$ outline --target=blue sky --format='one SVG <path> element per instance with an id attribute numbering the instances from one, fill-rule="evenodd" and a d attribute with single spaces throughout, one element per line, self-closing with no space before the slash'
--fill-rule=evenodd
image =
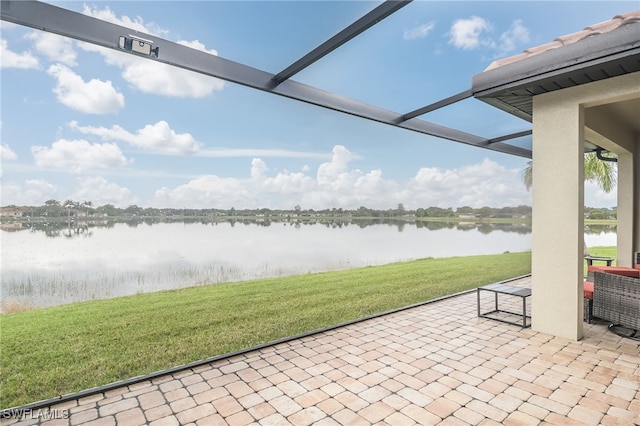
<path id="1" fill-rule="evenodd" d="M 54 35 L 1 22 L 1 205 L 42 205 L 47 199 L 88 201 L 98 205 L 209 208 L 359 208 L 394 208 L 401 202 L 408 208 L 531 204 L 531 193 L 525 189 L 520 177 L 527 160 L 398 129 L 283 98 Z M 481 72 L 493 61 L 638 8 L 637 2 L 415 1 L 294 77 L 292 79 L 401 113 L 405 113 L 470 88 L 473 75 Z M 194 1 L 128 1 L 64 2 L 56 5 L 143 31 L 275 74 L 379 4 L 366 1 Z M 471 99 L 421 117 L 426 120 L 489 138 L 530 128 L 531 124 Z M 608 207 L 616 205 L 615 195 L 601 193 L 594 184 L 585 184 L 585 205 Z M 515 142 L 530 145 L 530 138 Z"/>

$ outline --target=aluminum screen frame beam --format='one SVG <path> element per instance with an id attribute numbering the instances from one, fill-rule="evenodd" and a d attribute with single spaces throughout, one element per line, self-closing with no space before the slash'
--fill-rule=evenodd
<path id="1" fill-rule="evenodd" d="M 1 0 L 1 20 L 57 34 L 97 45 L 181 68 L 212 77 L 218 78 L 252 88 L 358 117 L 444 139 L 486 149 L 531 159 L 531 150 L 501 143 L 488 144 L 489 139 L 418 119 L 403 121 L 401 114 L 313 87 L 291 80 L 286 80 L 276 87 L 273 87 L 273 74 L 151 35 L 45 3 L 34 1 Z M 122 50 L 120 37 L 127 37 L 149 41 L 157 55 L 143 55 L 131 50 Z"/>
<path id="2" fill-rule="evenodd" d="M 487 143 L 488 144 L 492 144 L 502 142 L 506 140 L 508 140 L 522 137 L 532 135 L 533 131 L 530 129 L 531 130 L 527 130 L 506 135 L 489 139 Z"/>
<path id="3" fill-rule="evenodd" d="M 406 121 L 419 116 L 452 104 L 465 99 L 469 98 L 473 96 L 473 91 L 470 89 L 459 93 L 426 106 L 420 108 L 408 113 L 402 115 L 400 122 Z"/>
<path id="4" fill-rule="evenodd" d="M 274 86 L 277 86 L 294 75 L 336 49 L 379 22 L 397 11 L 411 2 L 413 0 L 386 0 L 386 1 L 323 43 L 282 71 L 276 74 L 272 79 Z"/>

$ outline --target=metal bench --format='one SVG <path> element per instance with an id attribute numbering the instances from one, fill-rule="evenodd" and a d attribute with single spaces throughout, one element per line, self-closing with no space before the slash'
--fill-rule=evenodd
<path id="1" fill-rule="evenodd" d="M 594 265 L 593 264 L 593 262 L 596 261 L 606 262 L 607 266 L 611 266 L 613 261 L 616 259 L 610 257 L 590 256 L 586 256 L 584 257 L 587 262 L 588 266 Z"/>
<path id="2" fill-rule="evenodd" d="M 520 326 L 524 328 L 530 327 L 530 321 L 531 317 L 527 315 L 526 302 L 527 297 L 531 296 L 531 289 L 527 288 L 512 286 L 504 284 L 496 283 L 477 288 L 477 301 L 478 317 L 486 318 L 506 323 Z M 518 297 L 522 298 L 522 312 L 515 312 L 499 308 L 499 294 Z M 494 309 L 487 312 L 481 312 L 481 291 L 494 293 Z M 515 316 L 521 318 L 521 321 L 515 322 L 504 317 Z M 495 314 L 507 314 L 499 316 Z"/>

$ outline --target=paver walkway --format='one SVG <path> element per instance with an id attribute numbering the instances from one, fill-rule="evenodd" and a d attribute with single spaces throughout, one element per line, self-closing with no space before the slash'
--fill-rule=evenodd
<path id="1" fill-rule="evenodd" d="M 32 412 L 21 420 L 4 419 L 1 424 L 93 425 L 365 425 L 499 425 L 629 425 L 640 424 L 640 343 L 608 332 L 604 324 L 585 325 L 585 338 L 578 343 L 487 319 L 477 319 L 476 294 L 463 295 L 254 351 L 185 371 Z M 530 280 L 524 279 L 516 284 L 528 286 Z M 46 420 L 46 416 L 63 418 Z"/>

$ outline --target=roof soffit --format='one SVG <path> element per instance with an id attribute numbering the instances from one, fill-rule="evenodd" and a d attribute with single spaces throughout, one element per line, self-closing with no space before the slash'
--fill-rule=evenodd
<path id="1" fill-rule="evenodd" d="M 570 44 L 518 59 L 511 62 L 488 70 L 473 77 L 473 92 L 475 97 L 503 110 L 531 122 L 532 106 L 532 96 L 633 72 L 640 71 L 640 21 L 631 18 L 626 24 L 606 33 L 598 33 Z"/>

